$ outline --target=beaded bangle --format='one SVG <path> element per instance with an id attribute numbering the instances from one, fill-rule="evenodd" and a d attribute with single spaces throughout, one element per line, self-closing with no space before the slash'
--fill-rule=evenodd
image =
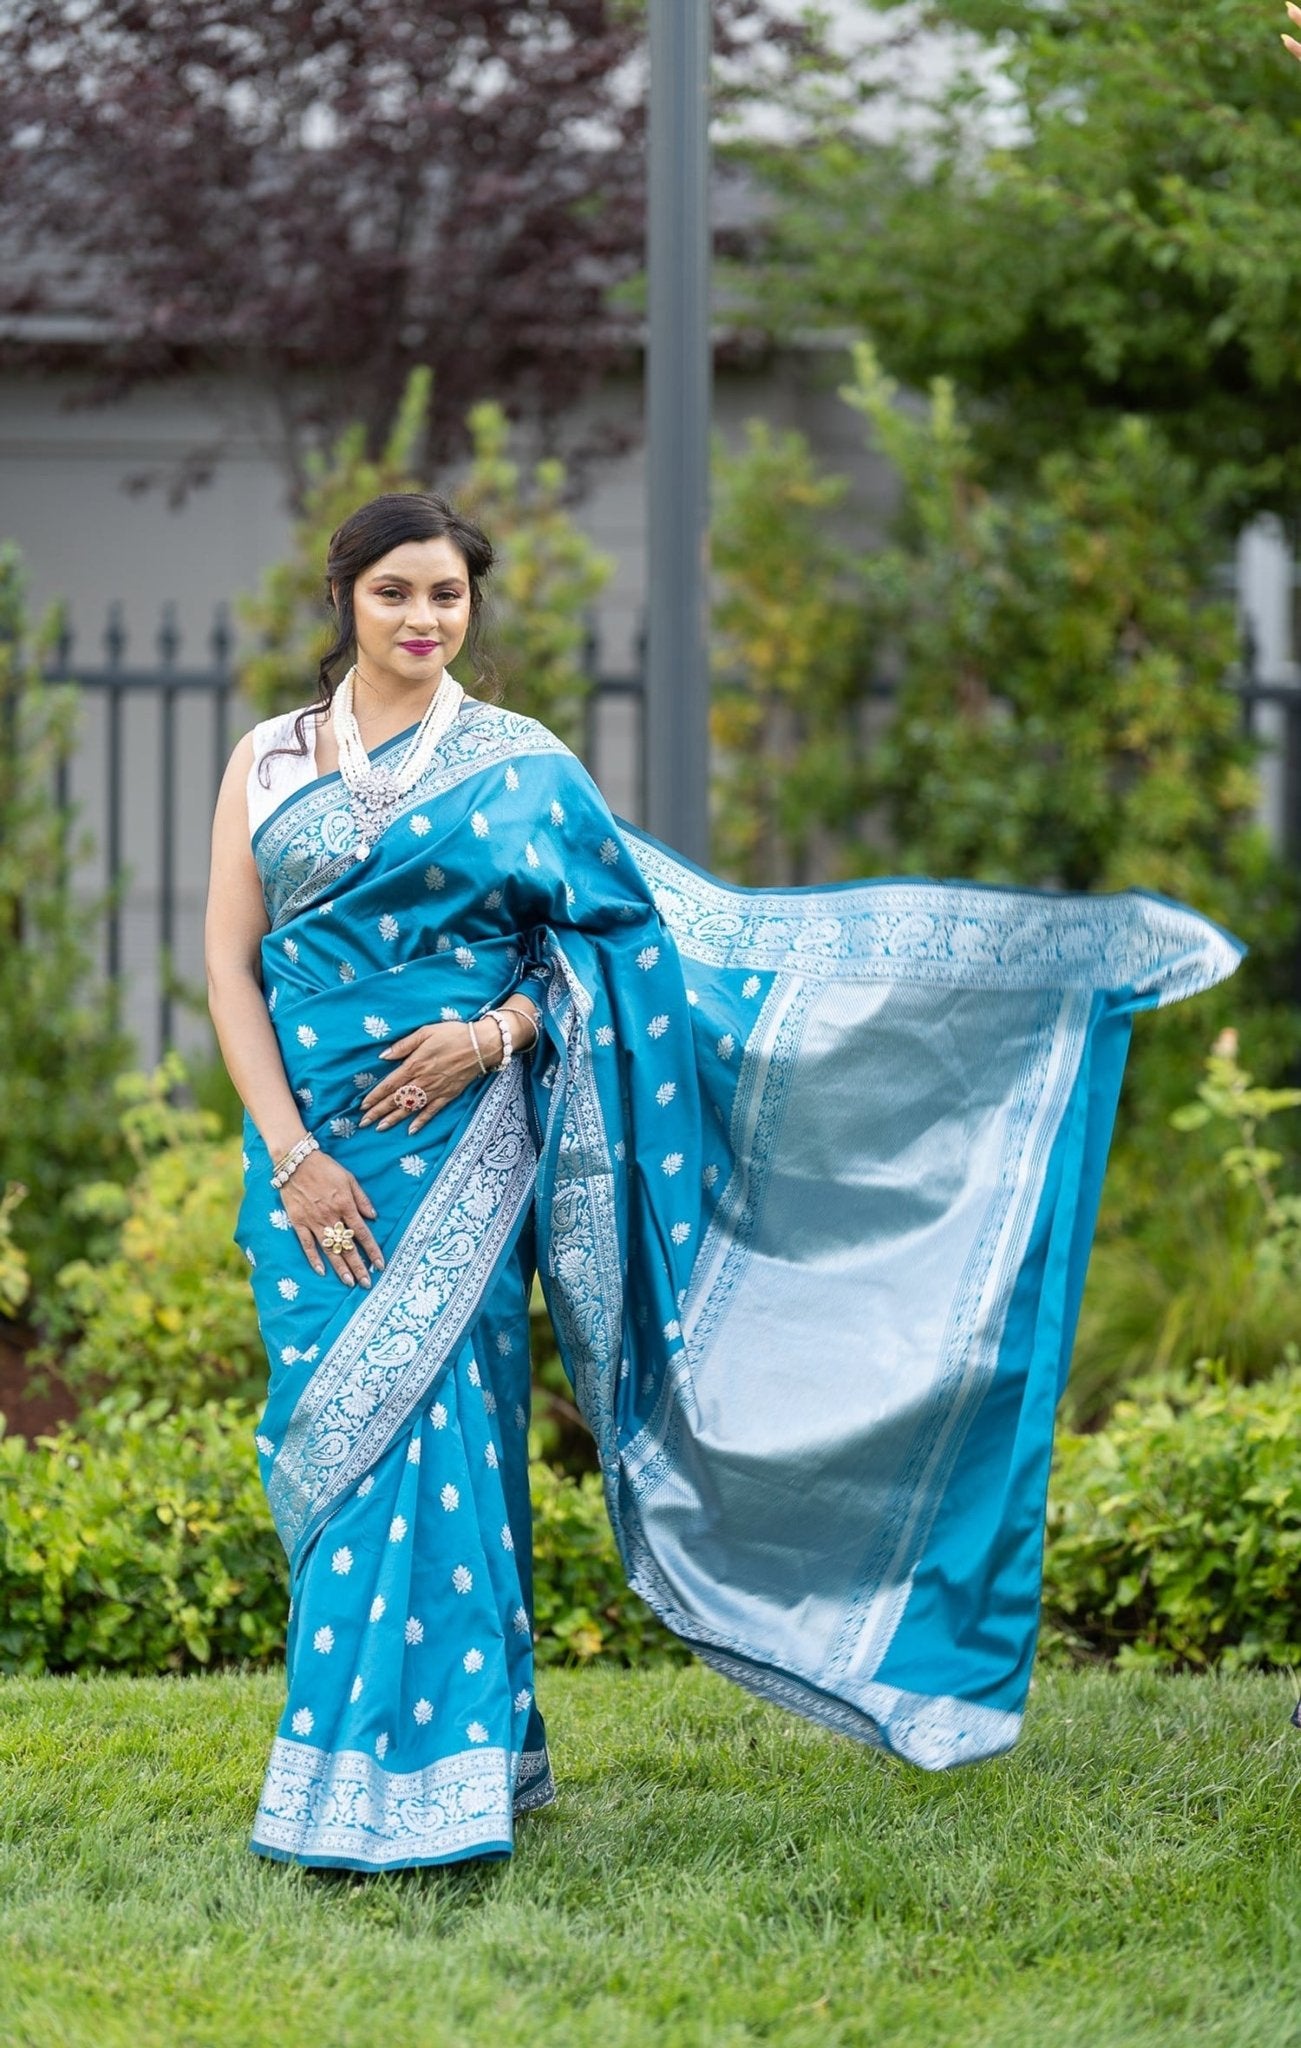
<path id="1" fill-rule="evenodd" d="M 512 1057 L 512 1037 L 511 1028 L 507 1020 L 507 1012 L 501 1009 L 495 1009 L 489 1013 L 497 1024 L 502 1042 L 502 1057 L 499 1070 L 503 1070 L 509 1067 Z"/>
<path id="2" fill-rule="evenodd" d="M 271 1177 L 271 1186 L 275 1189 L 281 1188 L 310 1153 L 320 1149 L 318 1139 L 308 1132 L 275 1167 Z"/>

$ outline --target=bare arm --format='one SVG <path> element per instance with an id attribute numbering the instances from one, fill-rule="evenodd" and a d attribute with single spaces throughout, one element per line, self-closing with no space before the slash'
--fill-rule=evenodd
<path id="1" fill-rule="evenodd" d="M 273 1160 L 284 1157 L 306 1130 L 290 1086 L 261 987 L 260 946 L 269 925 L 249 837 L 246 785 L 253 758 L 251 735 L 236 746 L 222 781 L 213 822 L 209 891 L 205 922 L 205 956 L 210 1013 L 225 1066 Z M 346 1284 L 370 1284 L 365 1259 L 380 1267 L 384 1261 L 366 1221 L 378 1213 L 352 1174 L 324 1152 L 314 1152 L 298 1168 L 279 1193 L 304 1253 L 318 1273 L 324 1270 L 323 1255 Z M 323 1228 L 339 1220 L 355 1232 L 357 1248 L 335 1253 L 317 1249 Z"/>

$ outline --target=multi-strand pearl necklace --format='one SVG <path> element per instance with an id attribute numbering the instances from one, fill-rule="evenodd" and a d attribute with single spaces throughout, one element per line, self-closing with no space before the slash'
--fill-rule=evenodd
<path id="1" fill-rule="evenodd" d="M 334 694 L 331 719 L 341 777 L 347 789 L 357 834 L 354 856 L 363 860 L 431 763 L 435 749 L 457 715 L 465 692 L 450 674 L 445 672 L 397 769 L 373 763 L 361 737 L 354 710 L 355 667 L 351 667 Z"/>

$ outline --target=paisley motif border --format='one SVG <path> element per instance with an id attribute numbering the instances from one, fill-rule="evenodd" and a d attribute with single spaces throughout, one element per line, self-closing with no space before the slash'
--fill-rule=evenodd
<path id="1" fill-rule="evenodd" d="M 1164 1005 L 1209 987 L 1233 973 L 1245 949 L 1231 935 L 1180 904 L 1138 889 L 1099 897 L 997 888 L 973 883 L 894 879 L 818 888 L 814 898 L 794 889 L 776 892 L 733 888 L 679 860 L 670 850 L 625 827 L 658 909 L 684 955 L 710 965 L 812 975 L 821 979 L 898 978 L 962 987 L 1033 988 L 1048 986 L 1131 989 Z"/>
<path id="2" fill-rule="evenodd" d="M 286 1551 L 292 1556 L 349 1487 L 363 1478 L 428 1391 L 475 1315 L 485 1287 L 504 1254 L 533 1191 L 537 1157 L 527 1113 L 522 1062 L 494 1072 L 459 1141 L 417 1209 L 402 1242 L 309 1380 L 290 1418 L 267 1483 L 268 1499 Z"/>

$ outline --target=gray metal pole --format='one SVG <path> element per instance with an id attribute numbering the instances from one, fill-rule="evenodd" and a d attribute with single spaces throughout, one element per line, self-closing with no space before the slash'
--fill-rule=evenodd
<path id="1" fill-rule="evenodd" d="M 654 835 L 702 866 L 708 859 L 708 513 L 711 364 L 709 328 L 709 118 L 710 0 L 649 0 L 650 92 L 646 418 L 649 488 L 646 698 L 645 715 L 647 826 Z"/>

